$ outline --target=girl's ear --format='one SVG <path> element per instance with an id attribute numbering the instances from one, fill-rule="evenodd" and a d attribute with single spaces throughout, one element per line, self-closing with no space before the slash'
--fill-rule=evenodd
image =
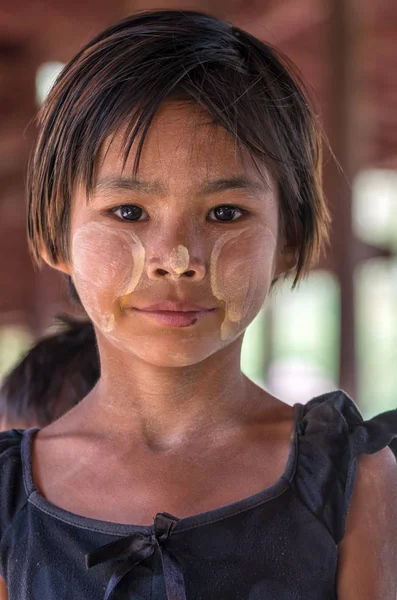
<path id="1" fill-rule="evenodd" d="M 63 262 L 59 262 L 55 263 L 54 262 L 49 256 L 47 250 L 43 248 L 40 252 L 41 259 L 49 266 L 67 275 L 70 275 L 70 268 L 68 264 Z"/>
<path id="2" fill-rule="evenodd" d="M 276 259 L 274 278 L 277 278 L 286 273 L 293 270 L 297 263 L 297 250 L 295 246 L 291 245 L 286 245 L 280 248 L 278 252 L 277 261 Z"/>

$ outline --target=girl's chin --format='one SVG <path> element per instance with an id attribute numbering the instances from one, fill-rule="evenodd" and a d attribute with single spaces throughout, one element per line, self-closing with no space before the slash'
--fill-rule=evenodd
<path id="1" fill-rule="evenodd" d="M 179 350 L 170 347 L 166 347 L 163 352 L 155 352 L 157 353 L 149 352 L 134 352 L 135 356 L 142 361 L 155 367 L 166 368 L 180 368 L 193 366 L 203 361 L 210 356 L 214 352 L 189 352 L 187 349 L 184 353 L 179 347 Z"/>
<path id="2" fill-rule="evenodd" d="M 108 350 L 104 354 L 112 353 L 115 347 L 124 353 L 130 355 L 132 361 L 135 357 L 143 362 L 160 367 L 180 367 L 191 366 L 205 360 L 223 348 L 228 344 L 221 340 L 220 328 L 214 331 L 208 332 L 204 335 L 181 335 L 181 331 L 186 332 L 187 328 L 183 328 L 178 332 L 172 331 L 167 334 L 159 332 L 154 333 L 138 329 L 132 332 L 122 328 L 118 328 L 113 332 L 104 334 L 99 346 L 108 346 Z"/>
<path id="3" fill-rule="evenodd" d="M 106 344 L 106 338 L 114 346 L 140 360 L 161 367 L 180 367 L 191 366 L 203 361 L 232 343 L 243 334 L 244 328 L 239 323 L 233 324 L 233 330 L 228 331 L 226 337 L 223 325 L 223 316 L 220 310 L 215 310 L 203 315 L 161 315 L 131 314 L 122 315 L 116 319 L 112 330 L 106 330 L 100 327 L 102 341 L 99 345 Z"/>

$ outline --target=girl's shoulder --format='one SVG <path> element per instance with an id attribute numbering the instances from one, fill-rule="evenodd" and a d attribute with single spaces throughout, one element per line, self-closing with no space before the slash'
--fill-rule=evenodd
<path id="1" fill-rule="evenodd" d="M 392 410 L 379 414 L 368 420 L 364 419 L 356 403 L 342 390 L 337 390 L 314 398 L 304 405 L 299 426 L 300 435 L 310 439 L 312 443 L 322 446 L 329 450 L 337 450 L 332 442 L 348 446 L 352 457 L 356 457 L 361 454 L 373 454 L 389 445 L 396 455 L 397 447 L 397 409 Z"/>
<path id="2" fill-rule="evenodd" d="M 26 503 L 28 498 L 24 483 L 24 475 L 22 449 L 22 443 L 25 435 L 28 431 L 12 429 L 12 430 L 0 433 L 0 540 L 5 531 L 17 514 Z"/>
<path id="3" fill-rule="evenodd" d="M 397 409 L 391 410 L 378 415 L 368 420 L 364 419 L 358 407 L 348 395 L 340 389 L 317 397 L 302 406 L 299 420 L 296 429 L 298 448 L 296 467 L 292 484 L 296 492 L 306 505 L 325 525 L 337 544 L 343 538 L 347 513 L 351 503 L 357 467 L 357 458 L 362 454 L 373 454 L 389 446 L 397 456 Z"/>

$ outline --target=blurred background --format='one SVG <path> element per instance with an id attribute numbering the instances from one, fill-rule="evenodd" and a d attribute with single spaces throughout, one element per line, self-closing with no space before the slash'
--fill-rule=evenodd
<path id="1" fill-rule="evenodd" d="M 323 181 L 334 221 L 329 255 L 294 292 L 288 284 L 278 289 L 246 334 L 242 359 L 244 372 L 288 403 L 303 402 L 324 391 L 340 387 L 353 396 L 366 417 L 397 406 L 397 4 L 391 0 L 257 0 L 138 1 L 118 0 L 51 0 L 0 0 L 0 380 L 39 335 L 45 332 L 56 312 L 71 311 L 63 278 L 48 269 L 34 271 L 27 249 L 25 226 L 25 179 L 27 162 L 35 134 L 34 115 L 63 64 L 73 56 L 86 41 L 109 24 L 136 11 L 153 8 L 187 8 L 205 11 L 230 21 L 282 49 L 297 64 L 314 95 L 326 135 L 339 164 L 325 151 Z"/>

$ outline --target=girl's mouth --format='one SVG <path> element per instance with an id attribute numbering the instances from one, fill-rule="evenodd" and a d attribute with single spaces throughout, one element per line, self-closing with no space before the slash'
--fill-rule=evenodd
<path id="1" fill-rule="evenodd" d="M 157 310 L 146 310 L 134 308 L 132 310 L 160 323 L 162 325 L 174 327 L 187 327 L 193 325 L 216 310 L 215 308 L 209 309 L 204 309 L 192 311 Z"/>

